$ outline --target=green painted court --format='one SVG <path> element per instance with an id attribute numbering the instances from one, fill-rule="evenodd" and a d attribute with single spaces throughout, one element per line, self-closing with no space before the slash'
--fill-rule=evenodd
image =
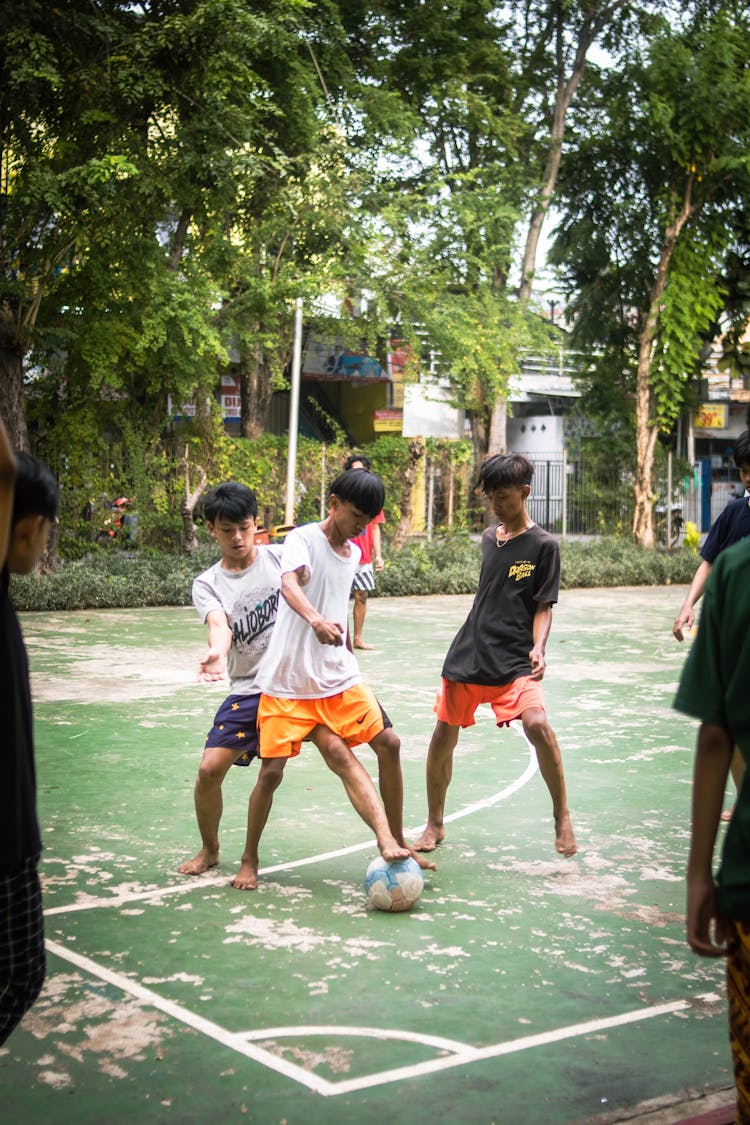
<path id="1" fill-rule="evenodd" d="M 247 1121 L 270 1125 L 453 1121 L 562 1124 L 624 1121 L 651 1106 L 690 1101 L 699 1113 L 703 1094 L 732 1086 L 721 964 L 694 958 L 684 942 L 684 883 L 695 724 L 669 707 L 686 651 L 670 636 L 683 588 L 565 591 L 555 613 L 545 685 L 548 712 L 561 744 L 580 852 L 570 861 L 555 855 L 550 800 L 520 729 L 496 731 L 488 707 L 459 743 L 448 801 L 448 835 L 415 909 L 393 916 L 368 909 L 361 881 L 375 844 L 311 744 L 287 767 L 263 841 L 260 889 L 243 893 L 228 886 L 243 848 L 246 806 L 256 767 L 232 769 L 226 781 L 221 865 L 200 878 L 181 877 L 176 867 L 198 849 L 191 793 L 204 737 L 225 690 L 195 682 L 205 631 L 192 608 L 27 615 L 23 622 L 33 671 L 49 976 L 41 998 L 0 1053 L 0 1090 L 5 1121 L 64 1124 Z M 376 650 L 360 654 L 361 665 L 402 738 L 406 822 L 414 836 L 425 820 L 424 763 L 443 654 L 471 604 L 467 596 L 417 599 L 370 599 L 365 634 Z M 375 756 L 364 746 L 361 759 L 375 773 Z"/>

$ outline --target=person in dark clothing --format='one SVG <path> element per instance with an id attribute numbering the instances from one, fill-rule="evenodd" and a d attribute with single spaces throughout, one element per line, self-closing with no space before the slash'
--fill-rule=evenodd
<path id="1" fill-rule="evenodd" d="M 41 851 L 41 841 L 36 808 L 36 790 L 31 701 L 27 657 L 21 629 L 9 595 L 10 573 L 31 573 L 47 543 L 51 526 L 57 517 L 58 486 L 49 469 L 26 453 L 13 454 L 5 428 L 0 418 L 0 713 L 3 717 L 2 763 L 3 783 L 0 787 L 0 1045 L 6 1040 L 38 996 L 45 978 L 45 954 L 41 892 L 37 868 Z"/>
<path id="2" fill-rule="evenodd" d="M 532 463 L 521 454 L 500 454 L 490 457 L 481 467 L 477 487 L 485 493 L 498 522 L 485 530 L 482 539 L 482 564 L 476 596 L 467 620 L 451 644 L 442 668 L 442 683 L 435 708 L 438 720 L 430 743 L 427 760 L 428 822 L 414 849 L 431 852 L 444 838 L 444 806 L 460 729 L 474 725 L 474 713 L 480 704 L 490 704 L 499 728 L 520 717 L 525 734 L 535 749 L 542 776 L 552 797 L 556 851 L 570 857 L 578 850 L 568 807 L 562 759 L 554 731 L 547 720 L 541 684 L 546 665 L 545 649 L 559 587 L 560 565 L 559 548 L 553 536 L 535 524 L 525 508 L 534 472 Z"/>
<path id="3" fill-rule="evenodd" d="M 695 606 L 701 597 L 715 562 L 724 550 L 750 535 L 750 409 L 747 420 L 748 427 L 736 441 L 733 454 L 744 492 L 743 496 L 730 501 L 711 526 L 700 552 L 701 560 L 673 626 L 673 634 L 678 641 L 682 642 L 686 633 L 690 634 L 695 624 Z M 730 769 L 737 792 L 741 789 L 745 772 L 745 762 L 739 747 L 735 747 Z M 733 812 L 733 806 L 721 814 L 723 820 L 730 820 Z"/>

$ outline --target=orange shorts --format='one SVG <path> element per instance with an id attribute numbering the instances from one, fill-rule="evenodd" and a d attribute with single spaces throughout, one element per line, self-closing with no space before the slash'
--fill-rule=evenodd
<path id="1" fill-rule="evenodd" d="M 497 725 L 502 726 L 521 716 L 525 710 L 533 707 L 544 709 L 544 699 L 541 683 L 529 676 L 520 678 L 507 685 L 489 686 L 456 682 L 442 679 L 441 689 L 438 693 L 434 709 L 439 720 L 455 726 L 468 727 L 475 724 L 474 714 L 479 705 L 489 703 L 495 715 Z"/>
<path id="2" fill-rule="evenodd" d="M 378 702 L 371 688 L 361 682 L 341 693 L 326 698 L 298 699 L 275 697 L 262 694 L 258 710 L 258 723 L 260 731 L 260 758 L 297 756 L 300 752 L 301 743 L 318 724 L 324 726 L 342 738 L 350 748 L 370 741 L 392 724 Z"/>

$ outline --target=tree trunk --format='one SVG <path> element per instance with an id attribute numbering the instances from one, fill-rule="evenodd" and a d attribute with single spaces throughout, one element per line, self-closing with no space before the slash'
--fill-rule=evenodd
<path id="1" fill-rule="evenodd" d="M 193 516 L 195 508 L 206 487 L 207 475 L 202 466 L 196 466 L 200 479 L 196 488 L 191 491 L 190 487 L 189 472 L 188 446 L 187 445 L 181 462 L 184 472 L 185 494 L 180 503 L 180 508 L 183 524 L 181 539 L 181 551 L 185 554 L 192 554 L 198 547 L 197 531 Z"/>
<path id="2" fill-rule="evenodd" d="M 239 370 L 241 407 L 240 408 L 241 420 L 240 424 L 242 436 L 250 439 L 259 437 L 267 430 L 272 394 L 270 369 L 265 359 L 262 345 L 258 344 L 252 356 L 248 356 L 244 350 L 241 351 Z"/>
<path id="3" fill-rule="evenodd" d="M 188 232 L 192 215 L 192 211 L 188 209 L 184 209 L 180 215 L 172 238 L 168 260 L 168 267 L 171 271 L 175 272 L 179 269 L 183 255 Z"/>
<path id="4" fill-rule="evenodd" d="M 491 419 L 486 417 L 483 411 L 467 410 L 466 415 L 469 422 L 475 463 L 480 464 L 484 461 L 489 450 Z"/>
<path id="5" fill-rule="evenodd" d="M 403 546 L 411 527 L 413 508 L 412 498 L 418 463 L 425 456 L 425 447 L 418 439 L 409 442 L 408 453 L 408 463 L 405 471 L 400 500 L 401 515 L 395 533 L 390 542 L 391 549 L 398 550 Z"/>
<path id="6" fill-rule="evenodd" d="M 567 6 L 561 4 L 557 10 L 556 21 L 557 88 L 549 144 L 539 197 L 530 217 L 518 294 L 520 300 L 525 302 L 530 298 L 540 235 L 555 189 L 561 162 L 567 112 L 584 73 L 587 53 L 599 32 L 608 24 L 622 3 L 614 2 L 598 12 L 592 11 L 586 16 L 580 31 L 574 59 L 570 76 L 566 78 L 564 53 L 565 21 Z"/>
<path id="7" fill-rule="evenodd" d="M 635 502 L 632 534 L 636 543 L 645 547 L 654 548 L 656 541 L 653 513 L 653 476 L 654 454 L 659 428 L 658 420 L 655 416 L 651 371 L 655 343 L 658 335 L 659 313 L 669 266 L 678 237 L 690 217 L 697 208 L 691 201 L 693 174 L 687 179 L 681 211 L 673 223 L 666 228 L 658 266 L 649 298 L 649 308 L 639 340 L 635 403 L 636 441 L 636 475 L 634 488 Z"/>
<path id="8" fill-rule="evenodd" d="M 29 451 L 29 439 L 24 412 L 23 359 L 23 350 L 18 341 L 13 313 L 9 307 L 5 305 L 0 308 L 0 412 L 6 427 L 11 445 L 16 451 Z"/>
<path id="9" fill-rule="evenodd" d="M 496 404 L 490 421 L 488 445 L 487 453 L 491 455 L 498 453 L 503 453 L 507 451 L 507 402 L 506 398 L 500 398 Z"/>

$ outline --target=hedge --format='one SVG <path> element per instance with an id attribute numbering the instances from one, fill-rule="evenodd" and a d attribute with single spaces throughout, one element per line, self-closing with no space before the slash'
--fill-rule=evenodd
<path id="1" fill-rule="evenodd" d="M 61 565 L 57 572 L 12 577 L 11 592 L 15 604 L 20 611 L 44 611 L 151 606 L 181 606 L 191 604 L 191 585 L 194 577 L 218 558 L 215 549 L 207 545 L 191 556 L 121 553 L 115 552 Z M 598 538 L 586 543 L 565 540 L 561 544 L 561 588 L 685 584 L 691 581 L 699 560 L 693 551 L 682 549 L 670 553 L 642 548 L 619 538 Z M 475 592 L 481 560 L 477 537 L 463 533 L 420 542 L 408 542 L 401 551 L 387 552 L 385 569 L 377 575 L 375 596 L 413 596 L 435 594 L 466 594 Z"/>

